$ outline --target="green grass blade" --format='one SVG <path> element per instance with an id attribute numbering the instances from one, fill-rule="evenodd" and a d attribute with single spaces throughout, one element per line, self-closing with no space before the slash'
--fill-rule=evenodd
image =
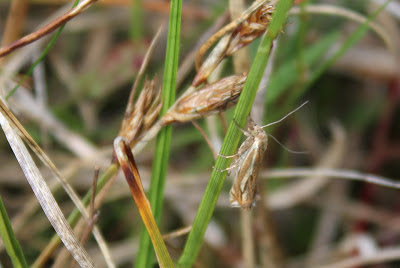
<path id="1" fill-rule="evenodd" d="M 9 99 L 26 79 L 28 77 L 32 74 L 33 71 L 39 63 L 43 60 L 50 50 L 51 48 L 55 43 L 62 31 L 65 26 L 65 24 L 64 23 L 57 31 L 48 44 L 39 57 L 35 61 L 32 65 L 28 70 L 19 83 L 7 94 L 6 99 L 7 100 Z M 76 0 L 73 5 L 73 7 L 77 6 L 80 0 Z"/>
<path id="2" fill-rule="evenodd" d="M 300 81 L 301 77 L 301 73 L 299 73 L 297 65 L 297 58 L 292 58 L 285 63 L 273 73 L 268 84 L 268 88 L 266 96 L 266 100 L 267 104 L 273 103 L 293 86 Z M 315 66 L 329 49 L 335 42 L 340 36 L 339 32 L 333 32 L 325 36 L 320 40 L 311 46 L 305 49 L 303 57 L 304 63 L 307 68 Z"/>
<path id="3" fill-rule="evenodd" d="M 10 257 L 14 267 L 28 267 L 24 255 L 20 246 L 16 238 L 12 229 L 10 221 L 2 200 L 0 196 L 0 235 L 3 241 L 5 248 L 7 252 Z"/>
<path id="4" fill-rule="evenodd" d="M 331 66 L 353 46 L 364 36 L 370 27 L 370 22 L 372 22 L 380 12 L 386 8 L 386 6 L 393 0 L 388 0 L 383 4 L 369 16 L 367 20 L 359 26 L 356 30 L 342 45 L 331 57 L 327 60 L 314 72 L 312 76 L 303 87 L 296 91 L 296 94 L 291 95 L 291 101 L 298 98 L 300 96 L 329 68 Z"/>
<path id="5" fill-rule="evenodd" d="M 179 50 L 180 38 L 181 18 L 182 0 L 172 0 L 170 10 L 169 26 L 167 46 L 162 92 L 163 104 L 161 115 L 165 113 L 175 100 L 176 77 L 178 68 Z M 172 132 L 171 126 L 164 127 L 157 137 L 155 156 L 153 162 L 153 166 L 149 192 L 149 199 L 156 222 L 159 223 L 160 221 L 163 203 L 163 199 L 166 173 L 167 170 Z M 143 227 L 140 239 L 140 245 L 135 267 L 150 267 L 154 257 L 152 245 L 146 230 Z"/>
<path id="6" fill-rule="evenodd" d="M 267 64 L 272 43 L 281 29 L 286 19 L 287 13 L 293 2 L 292 0 L 280 0 L 277 5 L 276 10 L 271 23 L 268 28 L 268 32 L 262 41 L 256 55 L 240 98 L 234 113 L 234 119 L 239 125 L 243 127 L 250 112 L 253 101 L 264 71 Z M 191 267 L 194 263 L 201 247 L 202 241 L 208 224 L 211 218 L 224 182 L 226 176 L 226 172 L 219 172 L 214 169 L 192 226 L 192 229 L 187 240 L 183 253 L 179 261 L 179 267 Z M 231 123 L 219 154 L 224 155 L 233 155 L 238 145 L 241 133 L 234 123 Z M 225 169 L 229 164 L 231 160 L 226 158 L 218 157 L 216 164 L 216 169 Z"/>
<path id="7" fill-rule="evenodd" d="M 142 0 L 131 0 L 131 17 L 130 34 L 132 39 L 135 40 L 140 40 L 143 36 L 143 5 Z"/>

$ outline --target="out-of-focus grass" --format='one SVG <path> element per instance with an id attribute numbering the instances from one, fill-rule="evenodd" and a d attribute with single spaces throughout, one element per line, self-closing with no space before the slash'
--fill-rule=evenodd
<path id="1" fill-rule="evenodd" d="M 322 15 L 307 15 L 301 18 L 301 27 L 297 28 L 299 21 L 293 18 L 285 25 L 288 29 L 280 33 L 278 56 L 267 90 L 266 105 L 269 113 L 263 121 L 270 122 L 278 118 L 297 102 L 298 98 L 311 98 L 310 107 L 299 116 L 301 125 L 288 126 L 290 121 L 284 123 L 285 128 L 278 126 L 271 131 L 277 131 L 283 143 L 288 135 L 290 143 L 299 140 L 303 129 L 311 130 L 316 146 L 324 146 L 330 137 L 315 125 L 315 120 L 323 129 L 332 118 L 339 120 L 350 134 L 349 139 L 353 146 L 357 146 L 349 157 L 358 164 L 352 168 L 368 169 L 368 159 L 374 150 L 371 146 L 378 123 L 384 121 L 383 111 L 390 100 L 385 92 L 389 85 L 388 81 L 380 81 L 370 77 L 350 72 L 344 74 L 330 69 L 340 57 L 346 57 L 345 51 L 360 45 L 380 46 L 379 42 L 369 42 L 376 36 L 370 35 L 362 40 L 366 33 L 366 25 L 360 26 L 357 34 L 342 38 L 356 27 L 341 19 L 327 19 Z M 188 181 L 200 172 L 211 171 L 212 155 L 204 142 L 197 142 L 203 138 L 188 124 L 175 126 L 171 149 L 173 161 L 169 161 L 167 176 L 172 178 L 172 182 L 166 181 L 167 192 L 174 192 L 176 196 L 164 196 L 166 205 L 160 221 L 160 229 L 168 232 L 187 224 L 191 224 L 198 205 L 199 187 L 195 182 L 176 182 L 183 174 Z M 109 146 L 122 117 L 122 111 L 111 107 L 125 107 L 124 98 L 115 98 L 116 104 L 109 105 L 116 95 L 126 95 L 130 88 L 130 81 L 118 85 L 117 90 L 111 90 L 109 95 L 103 95 L 97 81 L 90 83 L 90 79 L 96 79 L 96 74 L 91 74 L 85 84 L 86 90 L 93 93 L 74 98 L 73 93 L 66 90 L 63 82 L 59 80 L 50 58 L 45 58 L 46 69 L 51 72 L 50 109 L 57 110 L 58 119 L 83 136 L 87 135 L 77 102 L 89 101 L 98 117 L 91 137 L 101 137 L 101 146 Z M 273 214 L 279 221 L 278 233 L 282 235 L 289 259 L 299 254 L 307 254 L 307 246 L 313 241 L 310 232 L 314 231 L 312 227 L 325 208 L 314 206 L 313 200 L 326 197 L 322 194 L 310 198 L 310 203 L 295 207 L 287 212 Z M 215 246 L 207 247 L 206 253 L 212 252 L 213 258 L 226 265 L 239 256 L 240 243 L 235 225 L 228 225 L 238 212 L 227 207 L 227 201 L 229 181 L 222 188 L 215 218 L 228 243 Z M 121 215 L 120 210 L 131 209 L 132 205 L 124 187 L 118 183 L 107 207 L 112 207 L 112 200 L 119 200 L 115 210 L 108 209 L 106 214 L 101 214 L 100 222 L 123 223 L 124 234 L 129 233 L 136 239 L 139 235 L 138 230 L 128 230 L 131 221 L 135 221 L 135 227 L 139 219 Z M 102 25 L 109 24 L 113 30 L 110 36 L 112 47 L 130 38 L 129 31 L 131 25 L 127 23 L 115 23 L 119 16 L 108 17 L 107 6 L 91 10 L 79 16 L 76 20 L 98 14 L 102 14 Z M 284 152 L 271 142 L 264 165 L 286 167 L 298 164 L 312 164 L 316 160 L 309 156 L 298 157 Z M 372 195 L 375 201 L 365 201 L 373 209 L 382 208 L 384 214 L 394 216 L 397 192 L 377 189 Z M 181 44 L 181 51 L 189 51 L 199 35 L 212 20 L 197 21 L 184 16 L 183 22 L 190 32 L 183 32 L 184 38 Z M 163 15 L 145 11 L 151 15 L 142 17 L 142 37 L 137 40 L 145 45 L 157 23 L 152 24 Z M 79 41 L 78 36 L 89 43 L 88 35 L 96 36 L 93 29 L 94 21 L 88 27 L 82 19 L 84 27 L 78 32 L 72 28 L 60 37 Z M 58 41 L 52 51 L 65 58 L 78 73 L 83 72 L 76 64 L 80 57 L 65 56 L 72 50 Z M 153 143 L 138 157 L 139 169 L 147 170 L 152 166 Z M 164 54 L 157 52 L 149 69 L 149 77 L 163 72 Z M 9 201 L 22 198 L 20 192 L 7 191 L 3 194 L 6 206 L 10 206 L 11 218 L 20 210 Z M 55 156 L 61 155 L 62 159 L 72 159 L 71 155 L 53 139 L 48 150 Z M 108 224 L 103 230 L 109 241 L 118 244 L 129 237 L 113 236 L 113 224 Z M 42 243 L 47 241 L 47 237 L 39 237 L 40 243 L 26 239 L 27 248 L 35 248 L 34 252 L 40 252 Z M 342 2 L 361 13 L 366 9 L 366 1 Z M 179 257 L 183 248 L 183 238 L 178 238 L 169 244 L 176 250 L 175 260 Z M 67 110 L 53 105 L 61 101 L 51 99 L 59 94 L 68 100 Z M 112 166 L 98 183 L 100 189 L 116 170 L 116 166 Z M 68 42 L 68 46 L 77 46 L 71 51 L 81 51 L 83 55 L 87 53 L 85 44 L 76 42 Z M 389 158 L 385 164 L 385 174 L 399 174 Z M 362 202 L 358 188 L 345 196 L 356 202 Z M 2 150 L 5 160 L 3 170 L 13 167 L 7 150 Z M 338 54 L 326 56 L 336 44 L 344 44 Z M 394 125 L 388 135 L 387 142 L 397 141 Z M 367 229 L 363 232 L 380 242 L 383 238 Z M 77 172 L 76 181 L 88 181 L 85 172 Z M 343 230 L 335 237 L 339 240 L 351 234 L 351 230 Z M 229 58 L 222 74 L 232 73 L 231 61 Z M 358 220 L 349 213 L 344 224 L 350 225 Z M 208 264 L 213 262 L 203 253 L 197 261 Z M 90 187 L 74 182 L 82 194 Z M 42 219 L 40 214 L 29 218 L 29 222 L 37 223 Z M 272 192 L 287 185 L 287 181 L 279 181 L 280 187 L 267 189 Z M 26 190 L 26 185 L 13 181 L 13 187 Z M 173 202 L 177 199 L 189 209 L 189 213 Z M 377 230 L 383 230 L 380 221 L 370 223 Z M 199 239 L 192 243 L 196 248 L 203 243 Z M 260 42 L 251 46 L 254 55 Z M 233 110 L 226 112 L 228 120 L 232 117 Z M 38 9 L 37 5 L 32 7 L 33 17 Z M 28 262 L 32 261 L 31 252 L 27 254 Z M 132 262 L 132 255 L 122 262 Z M 397 236 L 389 227 L 385 231 Z M 70 109 L 76 109 L 76 113 L 71 116 Z M 34 21 L 41 21 L 45 18 L 36 17 Z M 344 213 L 339 205 L 337 213 Z M 308 149 L 301 143 L 299 149 Z M 40 136 L 35 127 L 35 137 Z M 76 220 L 78 215 L 74 213 L 72 219 Z M 88 247 L 95 247 L 90 240 Z M 370 53 L 369 58 L 374 59 L 375 55 Z M 148 177 L 143 177 L 147 186 Z M 398 115 L 390 119 L 395 122 Z M 297 221 L 302 224 L 289 224 Z M 331 243 L 336 246 L 337 239 Z M 191 75 L 185 81 L 191 81 Z M 191 161 L 186 166 L 184 161 Z M 189 8 L 193 2 L 188 1 Z M 188 241 L 194 241 L 193 236 Z"/>
<path id="2" fill-rule="evenodd" d="M 20 268 L 28 267 L 23 253 L 21 249 L 20 245 L 13 232 L 10 221 L 2 200 L 0 196 L 0 234 L 3 242 L 8 254 L 9 255 L 14 267 L 22 267 Z"/>

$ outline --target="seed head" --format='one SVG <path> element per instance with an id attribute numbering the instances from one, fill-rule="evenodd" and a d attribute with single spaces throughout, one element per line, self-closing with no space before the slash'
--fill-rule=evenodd
<path id="1" fill-rule="evenodd" d="M 196 65 L 198 72 L 193 80 L 192 85 L 194 86 L 198 86 L 207 80 L 209 76 L 224 58 L 230 56 L 239 49 L 248 45 L 265 32 L 271 20 L 273 12 L 275 11 L 275 1 L 271 1 L 266 3 L 250 14 L 247 19 L 237 24 L 235 28 L 222 29 L 207 40 L 199 50 L 196 59 Z M 203 54 L 220 38 L 219 42 L 213 49 L 205 60 L 201 65 Z M 247 11 L 242 14 L 246 16 Z"/>
<path id="2" fill-rule="evenodd" d="M 132 107 L 131 111 L 126 113 L 119 133 L 119 136 L 125 137 L 129 142 L 131 147 L 132 146 L 137 143 L 140 136 L 150 129 L 156 120 L 160 112 L 162 106 L 161 99 L 161 91 L 156 88 L 154 79 L 150 81 L 146 80 L 144 84 L 143 88 L 136 102 Z"/>
<path id="3" fill-rule="evenodd" d="M 174 122 L 184 122 L 193 120 L 224 111 L 236 104 L 248 75 L 246 73 L 241 75 L 236 75 L 224 78 L 204 87 L 201 89 L 178 100 L 162 118 L 163 124 L 165 125 Z"/>

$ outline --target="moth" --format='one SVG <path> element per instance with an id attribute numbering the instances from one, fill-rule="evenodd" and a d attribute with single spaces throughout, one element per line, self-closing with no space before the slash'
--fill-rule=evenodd
<path id="1" fill-rule="evenodd" d="M 249 210 L 254 206 L 257 192 L 257 180 L 262 163 L 264 152 L 266 151 L 268 143 L 268 134 L 262 129 L 280 122 L 298 110 L 308 102 L 306 102 L 279 120 L 268 124 L 264 126 L 258 126 L 250 117 L 248 130 L 243 129 L 235 123 L 237 125 L 247 138 L 241 145 L 237 153 L 232 156 L 221 156 L 227 158 L 234 158 L 234 159 L 230 167 L 221 171 L 234 170 L 235 178 L 230 193 L 230 205 L 233 207 L 240 207 L 245 210 Z"/>

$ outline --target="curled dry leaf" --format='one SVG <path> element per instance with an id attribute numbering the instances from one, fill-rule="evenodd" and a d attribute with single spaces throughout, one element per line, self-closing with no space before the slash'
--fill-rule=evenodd
<path id="1" fill-rule="evenodd" d="M 179 99 L 167 112 L 161 119 L 163 125 L 164 125 L 174 122 L 184 122 L 193 120 L 217 113 L 221 112 L 235 105 L 237 102 L 244 85 L 247 78 L 247 74 L 242 74 L 240 75 L 236 75 L 224 78 L 212 84 L 206 86 L 201 89 Z"/>
<path id="2" fill-rule="evenodd" d="M 146 80 L 143 89 L 140 94 L 136 102 L 131 111 L 126 113 L 124 118 L 122 124 L 119 134 L 119 136 L 125 137 L 129 142 L 131 146 L 132 146 L 138 142 L 138 137 L 139 137 L 152 127 L 158 116 L 160 112 L 162 106 L 161 99 L 161 92 L 155 85 L 155 80 L 150 81 Z"/>
<path id="3" fill-rule="evenodd" d="M 239 49 L 248 45 L 265 32 L 271 20 L 273 12 L 275 11 L 275 7 L 276 1 L 268 1 L 257 8 L 251 7 L 244 12 L 242 16 L 247 19 L 239 18 L 234 27 L 225 27 L 208 39 L 199 50 L 196 59 L 196 68 L 199 70 L 192 83 L 193 86 L 197 86 L 204 82 L 212 72 L 224 58 L 229 56 Z M 220 37 L 221 39 L 209 55 L 204 63 L 202 65 L 202 59 L 204 54 Z"/>
<path id="4" fill-rule="evenodd" d="M 174 267 L 173 263 L 167 249 L 153 215 L 149 200 L 146 196 L 142 183 L 139 172 L 129 145 L 125 138 L 118 136 L 114 141 L 114 149 L 117 160 L 119 163 L 124 174 L 132 194 L 134 200 L 137 206 L 144 225 L 147 230 L 154 248 L 158 262 L 160 267 Z"/>

